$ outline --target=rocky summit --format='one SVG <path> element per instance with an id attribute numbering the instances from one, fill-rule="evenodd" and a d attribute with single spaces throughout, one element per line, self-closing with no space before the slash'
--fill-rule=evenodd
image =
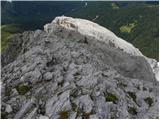
<path id="1" fill-rule="evenodd" d="M 1 55 L 2 60 L 1 87 L 1 117 L 5 118 L 26 119 L 24 118 L 47 119 L 64 119 L 80 119 L 84 118 L 89 119 L 104 119 L 111 118 L 109 119 L 144 118 L 158 118 L 159 113 L 158 109 L 159 103 L 158 67 L 156 60 L 145 57 L 139 50 L 129 43 L 118 37 L 114 33 L 99 25 L 90 21 L 76 18 L 62 16 L 60 17 L 56 17 L 51 23 L 44 25 L 44 31 L 40 30 L 32 31 L 27 31 L 21 34 L 17 34 L 12 37 L 7 49 Z"/>

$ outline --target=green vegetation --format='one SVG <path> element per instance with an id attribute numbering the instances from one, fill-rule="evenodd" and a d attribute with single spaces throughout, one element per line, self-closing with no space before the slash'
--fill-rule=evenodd
<path id="1" fill-rule="evenodd" d="M 85 111 L 82 115 L 82 118 L 85 119 L 89 119 L 91 114 L 92 113 L 85 113 Z"/>
<path id="2" fill-rule="evenodd" d="M 24 95 L 28 92 L 30 91 L 31 87 L 30 87 L 26 85 L 20 85 L 16 86 L 16 89 L 20 95 Z"/>
<path id="3" fill-rule="evenodd" d="M 131 23 L 127 25 L 125 25 L 120 27 L 120 30 L 123 34 L 125 32 L 126 33 L 130 33 L 133 28 L 135 27 L 135 23 Z"/>
<path id="4" fill-rule="evenodd" d="M 71 91 L 70 96 L 74 98 L 77 98 L 78 96 L 78 89 L 75 89 Z"/>
<path id="5" fill-rule="evenodd" d="M 77 109 L 77 105 L 74 103 L 72 103 L 72 111 L 75 111 L 75 113 Z"/>
<path id="6" fill-rule="evenodd" d="M 12 33 L 21 32 L 20 26 L 21 28 L 21 26 L 17 24 L 5 24 L 7 25 L 3 25 L 1 26 L 1 30 L 2 30 L 6 32 Z"/>
<path id="7" fill-rule="evenodd" d="M 59 112 L 59 119 L 68 119 L 69 115 L 68 116 L 69 112 L 70 111 L 63 111 Z"/>
<path id="8" fill-rule="evenodd" d="M 119 6 L 115 3 L 111 3 L 112 9 L 119 9 Z"/>
<path id="9" fill-rule="evenodd" d="M 127 92 L 130 97 L 132 98 L 135 103 L 136 103 L 136 96 L 134 92 Z"/>
<path id="10" fill-rule="evenodd" d="M 117 103 L 118 99 L 116 96 L 111 93 L 107 93 L 106 97 L 105 98 L 107 102 L 113 102 L 115 105 Z"/>
<path id="11" fill-rule="evenodd" d="M 88 6 L 72 13 L 71 16 L 81 18 L 87 19 L 92 21 L 93 17 L 94 19 L 97 14 L 100 17 L 93 21 L 105 27 L 113 32 L 118 36 L 131 43 L 141 51 L 145 56 L 159 60 L 159 21 L 158 4 L 148 4 L 144 2 L 107 2 L 103 1 L 105 2 L 88 2 Z M 111 5 L 116 5 L 115 4 L 119 6 L 118 10 L 113 9 Z M 148 6 L 152 6 L 153 7 L 148 7 Z"/>
<path id="12" fill-rule="evenodd" d="M 6 112 L 1 112 L 1 119 L 7 119 L 8 113 Z"/>
<path id="13" fill-rule="evenodd" d="M 9 41 L 9 37 L 11 36 L 11 33 L 8 32 L 3 30 L 3 28 L 4 28 L 6 27 L 2 25 L 1 28 L 1 46 L 0 51 L 3 51 L 6 47 Z"/>
<path id="14" fill-rule="evenodd" d="M 19 25 L 11 24 L 5 24 L 7 25 L 2 25 L 1 28 L 1 46 L 0 51 L 3 52 L 6 48 L 8 44 L 10 41 L 10 37 L 15 33 L 21 32 L 20 26 Z"/>
<path id="15" fill-rule="evenodd" d="M 152 106 L 153 102 L 153 99 L 150 97 L 148 97 L 143 100 L 150 106 Z"/>
<path id="16" fill-rule="evenodd" d="M 19 4 L 18 2 L 12 2 L 12 4 L 2 1 L 2 24 L 8 24 L 13 23 L 18 24 L 22 24 L 25 29 L 28 30 L 42 29 L 43 25 L 53 20 L 57 16 L 64 14 L 65 16 L 69 16 L 79 18 L 87 19 L 91 21 L 98 15 L 99 17 L 93 21 L 107 28 L 113 32 L 118 36 L 131 43 L 136 47 L 140 49 L 140 50 L 145 56 L 153 58 L 159 61 L 159 5 L 158 1 L 156 2 L 139 2 L 141 1 L 136 2 L 130 1 L 126 2 L 122 2 L 96 1 L 93 2 L 87 1 L 87 7 L 83 7 L 85 2 L 70 1 L 72 2 L 46 2 L 48 1 L 42 2 L 27 2 Z M 2 49 L 4 49 L 7 44 L 8 36 L 10 36 L 10 32 L 2 34 Z M 12 26 L 10 30 L 13 30 Z M 15 12 L 8 12 L 13 11 Z"/>
<path id="17" fill-rule="evenodd" d="M 136 115 L 137 113 L 137 112 L 136 108 L 132 107 L 129 107 L 128 112 L 133 115 Z"/>

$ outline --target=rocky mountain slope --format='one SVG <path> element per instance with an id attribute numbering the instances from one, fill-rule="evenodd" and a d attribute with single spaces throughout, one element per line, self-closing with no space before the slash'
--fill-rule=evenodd
<path id="1" fill-rule="evenodd" d="M 44 26 L 44 31 L 39 30 L 35 31 L 29 31 L 19 34 L 13 36 L 8 48 L 6 50 L 2 55 L 2 71 L 1 75 L 2 81 L 2 90 L 1 88 L 2 96 L 2 103 L 1 114 L 2 118 L 84 118 L 158 118 L 158 94 L 159 96 L 158 88 L 159 88 L 157 79 L 158 69 L 157 62 L 142 55 L 140 51 L 132 45 L 123 40 L 110 31 L 92 22 L 85 20 L 61 16 L 63 17 L 58 17 L 50 23 Z"/>

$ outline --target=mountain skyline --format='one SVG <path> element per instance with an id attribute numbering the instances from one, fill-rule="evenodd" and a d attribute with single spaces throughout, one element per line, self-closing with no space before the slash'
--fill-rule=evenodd
<path id="1" fill-rule="evenodd" d="M 138 48 L 139 48 L 142 53 L 149 57 L 159 60 L 159 56 L 158 52 L 159 46 L 159 30 L 158 26 L 159 26 L 158 18 L 159 14 L 158 13 L 159 5 L 157 1 L 149 2 L 145 1 L 137 2 L 107 2 L 103 1 L 99 2 L 93 2 L 85 1 L 72 1 L 60 2 L 56 1 L 56 2 L 52 1 L 48 2 L 42 1 L 38 2 L 34 1 L 13 1 L 12 3 L 1 1 L 2 13 L 2 32 L 5 34 L 2 34 L 2 48 L 6 49 L 5 48 L 9 40 L 5 40 L 9 37 L 7 36 L 12 34 L 29 30 L 43 29 L 44 24 L 52 21 L 55 17 L 64 15 L 73 17 L 78 18 L 83 18 L 98 23 L 98 24 L 107 28 L 112 31 L 117 35 L 122 38 L 131 43 Z"/>

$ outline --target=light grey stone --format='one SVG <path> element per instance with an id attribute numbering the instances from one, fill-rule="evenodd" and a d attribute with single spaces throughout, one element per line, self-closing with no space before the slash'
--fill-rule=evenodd
<path id="1" fill-rule="evenodd" d="M 55 96 L 48 100 L 46 104 L 46 113 L 49 117 L 54 118 L 54 116 L 57 116 L 55 115 L 59 113 L 58 112 L 70 110 L 71 108 L 71 104 L 69 99 L 69 95 L 70 91 L 66 91 L 64 92 L 59 96 L 57 97 Z"/>
<path id="2" fill-rule="evenodd" d="M 41 119 L 49 119 L 49 117 L 48 116 L 44 116 L 42 115 L 38 118 Z"/>
<path id="3" fill-rule="evenodd" d="M 140 54 L 139 50 L 116 36 L 106 29 L 89 21 L 64 17 L 58 17 L 51 23 L 45 26 L 45 31 L 29 31 L 19 34 L 13 36 L 13 43 L 11 42 L 5 53 L 2 53 L 2 68 L 1 72 L 2 86 L 2 112 L 8 112 L 8 118 L 37 118 L 35 119 L 43 118 L 58 119 L 61 112 L 67 114 L 65 117 L 74 119 L 77 118 L 81 119 L 89 117 L 91 119 L 97 118 L 98 119 L 133 119 L 158 118 L 159 90 L 159 85 L 154 73 L 158 70 L 154 71 L 153 70 L 154 65 L 157 69 L 156 61 L 148 61 L 148 58 Z M 31 88 L 26 94 L 22 95 L 17 94 L 17 86 L 21 84 L 26 85 Z M 12 107 L 7 107 L 6 105 L 10 105 Z"/>
<path id="4" fill-rule="evenodd" d="M 39 108 L 34 108 L 27 116 L 26 118 L 29 119 L 35 119 L 36 113 L 38 109 Z"/>
<path id="5" fill-rule="evenodd" d="M 85 95 L 81 96 L 78 100 L 78 104 L 80 104 L 80 108 L 81 108 L 85 111 L 83 112 L 90 113 L 92 109 L 94 104 L 89 95 Z"/>
<path id="6" fill-rule="evenodd" d="M 70 113 L 70 115 L 69 119 L 76 119 L 77 112 L 74 112 Z"/>
<path id="7" fill-rule="evenodd" d="M 24 82 L 30 82 L 34 84 L 41 80 L 41 75 L 40 71 L 36 68 L 35 70 L 27 73 L 23 76 L 21 77 L 21 81 Z"/>
<path id="8" fill-rule="evenodd" d="M 6 107 L 5 111 L 8 113 L 12 112 L 12 108 L 11 105 L 6 105 Z"/>
<path id="9" fill-rule="evenodd" d="M 34 102 L 34 99 L 29 99 L 31 100 L 27 101 L 28 102 L 23 105 L 22 106 L 20 110 L 18 111 L 14 117 L 15 119 L 19 119 L 23 117 L 26 112 L 31 108 Z"/>
<path id="10" fill-rule="evenodd" d="M 45 73 L 43 77 L 44 77 L 45 80 L 51 80 L 53 76 L 53 73 L 49 72 L 48 72 L 46 73 Z"/>

